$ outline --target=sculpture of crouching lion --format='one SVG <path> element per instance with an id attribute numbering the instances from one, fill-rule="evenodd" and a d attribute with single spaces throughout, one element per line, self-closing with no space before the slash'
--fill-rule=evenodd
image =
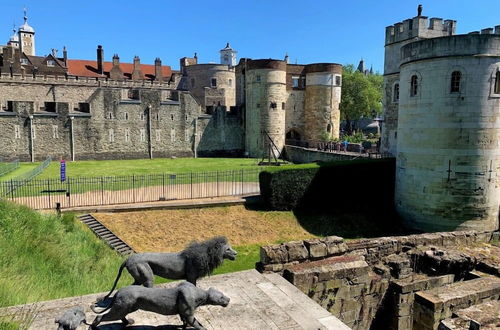
<path id="1" fill-rule="evenodd" d="M 202 242 L 192 242 L 183 251 L 176 253 L 146 253 L 134 254 L 124 261 L 120 267 L 117 277 L 109 293 L 100 300 L 102 301 L 109 297 L 115 288 L 121 276 L 122 271 L 126 267 L 129 272 L 134 279 L 133 285 L 143 285 L 147 287 L 153 287 L 155 275 L 170 279 L 185 279 L 196 286 L 197 279 L 210 274 L 226 259 L 235 260 L 237 252 L 233 250 L 228 242 L 226 237 L 219 236 Z"/>
<path id="2" fill-rule="evenodd" d="M 84 323 L 88 325 L 86 322 L 86 318 L 83 307 L 78 306 L 65 311 L 62 315 L 58 317 L 55 321 L 58 325 L 57 330 L 76 330 L 80 324 Z"/>
<path id="3" fill-rule="evenodd" d="M 188 325 L 200 330 L 206 329 L 194 318 L 194 313 L 196 308 L 203 305 L 217 305 L 225 307 L 229 304 L 230 299 L 219 291 L 213 288 L 206 290 L 199 288 L 188 282 L 184 282 L 174 288 L 150 288 L 134 285 L 121 288 L 113 297 L 109 305 L 103 311 L 97 311 L 95 306 L 91 306 L 92 310 L 98 314 L 103 314 L 97 316 L 90 327 L 95 330 L 100 322 L 107 321 L 122 320 L 125 326 L 134 322 L 132 319 L 127 320 L 126 315 L 140 309 L 165 315 L 172 315 L 179 314 L 183 324 L 183 330 Z"/>

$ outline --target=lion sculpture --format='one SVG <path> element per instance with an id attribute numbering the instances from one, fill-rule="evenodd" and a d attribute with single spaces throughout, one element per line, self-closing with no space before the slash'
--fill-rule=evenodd
<path id="1" fill-rule="evenodd" d="M 219 236 L 202 242 L 192 242 L 183 251 L 176 253 L 144 253 L 134 254 L 124 261 L 120 267 L 117 277 L 110 291 L 101 301 L 109 297 L 115 288 L 121 276 L 123 270 L 125 267 L 134 279 L 133 285 L 143 285 L 150 288 L 154 285 L 154 275 L 170 279 L 185 279 L 196 286 L 197 279 L 210 274 L 226 259 L 235 260 L 237 252 L 233 250 L 228 242 L 226 237 Z"/>
<path id="2" fill-rule="evenodd" d="M 83 323 L 88 325 L 86 322 L 86 318 L 83 307 L 77 306 L 66 311 L 55 320 L 58 325 L 57 330 L 76 330 L 79 326 L 79 325 Z"/>
<path id="3" fill-rule="evenodd" d="M 99 315 L 92 321 L 91 329 L 97 329 L 97 325 L 101 322 L 121 320 L 125 326 L 135 322 L 131 319 L 126 319 L 126 315 L 138 310 L 150 311 L 164 315 L 174 315 L 179 314 L 183 324 L 183 330 L 188 325 L 200 330 L 205 329 L 194 316 L 195 309 L 200 306 L 205 305 L 217 305 L 225 307 L 229 304 L 230 299 L 219 291 L 213 288 L 206 290 L 199 288 L 188 282 L 184 282 L 173 288 L 151 288 L 135 285 L 125 287 L 118 290 L 109 303 L 102 311 L 98 311 L 95 306 L 91 306 L 92 310 Z"/>

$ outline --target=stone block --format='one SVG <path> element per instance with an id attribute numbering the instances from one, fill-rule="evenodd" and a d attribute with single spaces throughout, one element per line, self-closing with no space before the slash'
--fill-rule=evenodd
<path id="1" fill-rule="evenodd" d="M 411 330 L 412 328 L 412 326 L 413 320 L 411 316 L 401 316 L 399 317 L 398 317 L 396 322 L 397 324 L 397 329 L 400 330 Z"/>
<path id="2" fill-rule="evenodd" d="M 327 248 L 326 244 L 317 239 L 312 239 L 310 240 L 305 240 L 304 242 L 309 252 L 309 256 L 312 258 L 319 258 L 327 256 Z"/>
<path id="3" fill-rule="evenodd" d="M 303 243 L 302 241 L 291 241 L 293 242 L 289 242 L 285 243 L 285 246 L 288 252 L 288 260 L 291 261 L 297 261 L 306 259 L 309 257 L 309 253 L 306 247 Z"/>
<path id="4" fill-rule="evenodd" d="M 284 263 L 288 262 L 288 252 L 284 245 L 272 245 L 268 246 L 260 246 L 260 260 L 264 265 L 269 264 Z"/>
<path id="5" fill-rule="evenodd" d="M 269 264 L 267 265 L 263 265 L 262 269 L 263 269 L 264 272 L 279 272 L 283 270 L 284 268 L 283 264 Z"/>

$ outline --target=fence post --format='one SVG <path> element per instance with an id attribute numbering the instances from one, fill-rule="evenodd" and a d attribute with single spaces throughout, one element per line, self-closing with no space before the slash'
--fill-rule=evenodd
<path id="1" fill-rule="evenodd" d="M 219 197 L 219 171 L 216 171 L 216 176 L 217 178 L 216 177 L 217 190 L 216 188 L 217 193 L 217 197 Z"/>
<path id="2" fill-rule="evenodd" d="M 104 205 L 104 181 L 102 175 L 101 178 L 101 205 Z"/>
<path id="3" fill-rule="evenodd" d="M 166 201 L 165 186 L 165 173 L 163 173 L 162 176 L 162 195 L 164 196 L 162 196 Z"/>
<path id="4" fill-rule="evenodd" d="M 51 191 L 50 186 L 50 179 L 47 179 L 47 183 L 48 197 L 48 201 L 49 207 L 48 207 L 50 210 L 51 206 L 51 194 L 50 189 Z"/>
<path id="5" fill-rule="evenodd" d="M 243 177 L 244 171 L 242 168 L 241 173 L 241 195 L 243 195 Z"/>
<path id="6" fill-rule="evenodd" d="M 191 199 L 193 199 L 193 172 L 190 172 L 190 183 L 191 195 Z"/>
<path id="7" fill-rule="evenodd" d="M 69 178 L 66 180 L 67 184 L 67 195 L 68 203 L 68 207 L 71 207 L 71 188 L 70 181 L 71 179 Z"/>
<path id="8" fill-rule="evenodd" d="M 11 199 L 13 202 L 14 198 L 14 188 L 13 179 L 9 180 L 11 181 L 11 192 L 10 190 L 11 194 Z"/>
<path id="9" fill-rule="evenodd" d="M 135 173 L 132 177 L 132 185 L 133 199 L 134 204 L 136 200 L 135 193 Z"/>

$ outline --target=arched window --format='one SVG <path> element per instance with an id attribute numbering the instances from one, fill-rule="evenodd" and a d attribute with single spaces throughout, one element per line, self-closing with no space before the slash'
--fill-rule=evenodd
<path id="1" fill-rule="evenodd" d="M 496 74 L 495 84 L 494 93 L 496 94 L 500 94 L 500 72 L 499 70 Z"/>
<path id="2" fill-rule="evenodd" d="M 418 79 L 417 75 L 413 75 L 411 78 L 410 95 L 412 97 L 417 95 L 418 93 Z"/>
<path id="3" fill-rule="evenodd" d="M 328 124 L 326 129 L 328 133 L 331 133 L 332 126 L 330 125 L 332 124 Z"/>
<path id="4" fill-rule="evenodd" d="M 450 92 L 453 93 L 459 93 L 460 91 L 461 79 L 461 75 L 462 75 L 460 71 L 453 71 L 451 75 L 451 81 Z"/>
<path id="5" fill-rule="evenodd" d="M 398 102 L 399 100 L 399 83 L 397 83 L 394 85 L 393 96 L 393 102 Z"/>

